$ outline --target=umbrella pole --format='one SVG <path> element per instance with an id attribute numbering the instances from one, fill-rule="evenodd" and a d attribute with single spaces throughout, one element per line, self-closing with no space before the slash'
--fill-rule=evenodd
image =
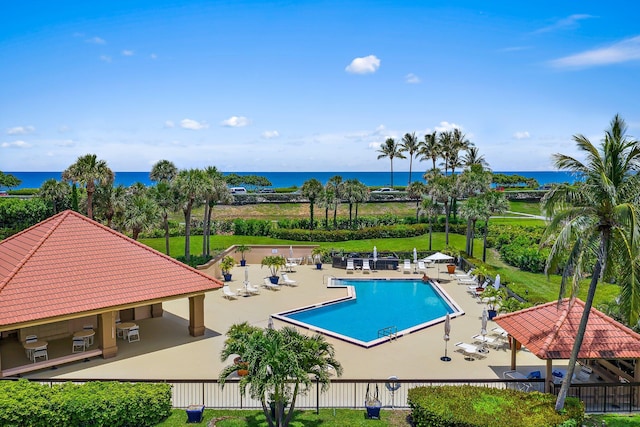
<path id="1" fill-rule="evenodd" d="M 446 362 L 451 361 L 451 358 L 447 356 L 447 352 L 448 342 L 449 341 L 445 340 L 445 355 L 439 359 Z"/>

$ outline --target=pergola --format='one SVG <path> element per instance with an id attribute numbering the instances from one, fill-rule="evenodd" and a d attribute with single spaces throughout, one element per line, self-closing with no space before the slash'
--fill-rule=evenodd
<path id="1" fill-rule="evenodd" d="M 511 351 L 511 369 L 516 369 L 516 342 L 520 342 L 532 353 L 541 359 L 546 360 L 546 391 L 550 389 L 549 379 L 552 378 L 552 364 L 554 359 L 569 359 L 585 304 L 579 299 L 563 299 L 560 303 L 552 302 L 496 317 L 494 321 L 510 335 L 512 340 Z M 598 359 L 615 377 L 622 377 L 634 382 L 640 381 L 640 335 L 592 307 L 578 358 L 584 360 Z M 620 369 L 605 361 L 612 359 L 635 359 L 634 377 L 631 377 Z M 608 374 L 602 371 L 603 376 Z"/>
<path id="2" fill-rule="evenodd" d="M 189 321 L 188 332 L 193 336 L 204 335 L 204 293 L 223 287 L 221 282 L 80 214 L 68 209 L 0 242 L 0 331 L 5 338 L 14 335 L 22 342 L 27 334 L 37 332 L 44 338 L 60 338 L 71 336 L 78 323 L 90 316 L 97 321 L 96 336 L 99 352 L 104 359 L 117 355 L 116 320 L 121 313 L 125 313 L 132 319 L 163 316 L 162 301 L 188 297 L 189 305 Z M 0 376 L 13 375 L 20 372 L 0 371 Z"/>

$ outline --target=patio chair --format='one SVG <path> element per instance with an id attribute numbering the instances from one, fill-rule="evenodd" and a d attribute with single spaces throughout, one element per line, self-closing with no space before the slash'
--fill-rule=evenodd
<path id="1" fill-rule="evenodd" d="M 260 289 L 257 287 L 249 283 L 246 283 L 245 286 L 246 292 L 252 295 L 255 295 L 260 293 Z"/>
<path id="2" fill-rule="evenodd" d="M 347 261 L 346 272 L 348 273 L 352 273 L 356 270 L 355 269 L 354 263 L 352 259 L 348 259 Z"/>
<path id="3" fill-rule="evenodd" d="M 528 379 L 526 375 L 516 370 L 508 370 L 503 373 L 503 378 L 508 379 L 512 379 L 523 380 Z M 514 383 L 517 390 L 526 392 L 530 390 L 532 386 L 530 382 L 525 382 L 522 381 Z"/>
<path id="4" fill-rule="evenodd" d="M 87 346 L 89 346 L 93 345 L 94 341 L 94 336 L 89 336 L 86 338 Z M 93 331 L 94 329 L 94 325 L 92 324 L 87 324 L 83 325 L 83 330 L 89 330 Z"/>
<path id="5" fill-rule="evenodd" d="M 418 261 L 418 271 L 426 274 L 427 268 L 424 261 Z"/>
<path id="6" fill-rule="evenodd" d="M 285 264 L 285 270 L 288 272 L 293 272 L 298 265 L 295 261 L 294 259 L 287 259 L 286 263 Z"/>
<path id="7" fill-rule="evenodd" d="M 222 290 L 223 292 L 223 297 L 230 300 L 235 299 L 237 299 L 237 294 L 232 291 L 231 290 L 228 285 L 224 285 Z"/>
<path id="8" fill-rule="evenodd" d="M 129 342 L 133 342 L 140 341 L 139 328 L 138 324 L 135 326 L 131 327 L 127 332 L 127 338 Z"/>
<path id="9" fill-rule="evenodd" d="M 36 335 L 28 335 L 25 339 L 25 343 L 32 343 L 37 342 L 38 339 Z M 33 350 L 31 349 L 25 349 L 25 353 L 28 358 L 30 359 L 32 358 Z"/>
<path id="10" fill-rule="evenodd" d="M 362 272 L 363 274 L 367 273 L 367 274 L 371 273 L 371 271 L 369 259 L 364 259 L 363 261 Z"/>
<path id="11" fill-rule="evenodd" d="M 406 274 L 411 273 L 411 263 L 409 259 L 405 259 L 404 261 L 403 268 L 403 274 Z"/>
<path id="12" fill-rule="evenodd" d="M 455 274 L 454 277 L 459 280 L 462 279 L 468 279 L 473 277 L 472 273 L 473 269 L 469 269 L 466 273 L 460 274 Z"/>
<path id="13" fill-rule="evenodd" d="M 35 363 L 36 362 L 38 358 L 43 358 L 44 360 L 48 360 L 48 353 L 47 349 L 38 349 L 33 352 L 33 363 Z"/>
<path id="14" fill-rule="evenodd" d="M 487 280 L 481 285 L 474 288 L 471 293 L 473 297 L 480 299 L 484 291 L 489 284 L 490 282 Z"/>
<path id="15" fill-rule="evenodd" d="M 86 350 L 85 339 L 81 337 L 77 337 L 79 338 L 73 338 L 72 341 L 72 353 L 83 352 Z"/>
<path id="16" fill-rule="evenodd" d="M 478 334 L 473 336 L 472 335 L 472 340 L 476 342 L 480 342 L 484 345 L 492 347 L 496 349 L 502 345 L 502 342 L 498 341 L 498 339 L 485 335 Z"/>
<path id="17" fill-rule="evenodd" d="M 575 375 L 575 379 L 581 382 L 589 382 L 592 374 L 593 373 L 593 369 L 589 367 L 584 365 L 580 365 L 580 369 L 578 371 Z"/>
<path id="18" fill-rule="evenodd" d="M 283 273 L 281 276 L 283 281 L 283 284 L 289 286 L 297 286 L 297 281 L 289 278 L 288 275 Z"/>
<path id="19" fill-rule="evenodd" d="M 264 279 L 263 286 L 268 289 L 276 291 L 276 290 L 280 290 L 280 286 L 277 284 L 273 284 L 268 277 L 265 277 Z"/>
<path id="20" fill-rule="evenodd" d="M 467 343 L 463 342 L 459 342 L 454 345 L 460 348 L 460 350 L 463 354 L 467 360 L 474 360 L 483 356 L 481 354 L 478 350 L 478 347 L 474 345 Z"/>
<path id="21" fill-rule="evenodd" d="M 458 284 L 464 284 L 468 285 L 473 284 L 477 284 L 478 282 L 477 276 L 471 276 L 467 278 L 458 278 Z"/>

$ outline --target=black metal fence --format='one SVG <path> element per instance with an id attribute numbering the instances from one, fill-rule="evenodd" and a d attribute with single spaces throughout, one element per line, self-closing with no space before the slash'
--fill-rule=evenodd
<path id="1" fill-rule="evenodd" d="M 544 392 L 544 379 L 517 380 L 513 379 L 463 380 L 430 380 L 406 379 L 402 380 L 376 379 L 361 380 L 333 379 L 327 392 L 321 392 L 321 384 L 314 384 L 306 393 L 299 395 L 296 401 L 296 407 L 300 409 L 341 408 L 364 409 L 367 390 L 371 394 L 376 392 L 384 408 L 408 409 L 407 395 L 409 389 L 421 386 L 467 385 L 494 388 Z M 194 404 L 204 405 L 208 408 L 225 409 L 261 409 L 260 401 L 241 394 L 238 380 L 227 380 L 223 388 L 217 380 L 135 380 L 123 379 L 115 381 L 131 382 L 164 382 L 172 385 L 172 405 L 176 408 L 184 408 Z M 640 411 L 639 399 L 640 393 L 640 383 L 583 383 L 571 385 L 568 395 L 580 398 L 584 402 L 586 412 L 631 412 Z M 71 381 L 62 379 L 33 380 L 49 385 Z M 551 392 L 557 395 L 561 386 L 553 384 Z M 74 384 L 99 380 L 73 380 Z M 98 381 L 114 381 L 113 379 L 104 379 Z"/>

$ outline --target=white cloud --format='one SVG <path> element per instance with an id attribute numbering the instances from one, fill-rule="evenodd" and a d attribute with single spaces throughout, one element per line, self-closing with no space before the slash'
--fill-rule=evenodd
<path id="1" fill-rule="evenodd" d="M 412 73 L 410 73 L 405 76 L 405 82 L 411 84 L 417 84 L 421 82 L 420 78 L 414 74 Z"/>
<path id="2" fill-rule="evenodd" d="M 542 33 L 551 32 L 556 30 L 577 28 L 579 25 L 579 21 L 587 19 L 594 18 L 594 16 L 586 14 L 573 14 L 566 18 L 560 19 L 548 26 L 539 29 L 533 32 L 536 33 Z"/>
<path id="3" fill-rule="evenodd" d="M 599 66 L 626 62 L 640 59 L 640 36 L 636 36 L 621 41 L 605 47 L 590 50 L 550 61 L 551 66 L 561 68 L 580 68 L 594 66 Z"/>
<path id="4" fill-rule="evenodd" d="M 244 127 L 250 124 L 250 120 L 248 118 L 241 116 L 233 116 L 221 122 L 221 125 L 227 127 Z"/>
<path id="5" fill-rule="evenodd" d="M 68 140 L 62 140 L 55 142 L 55 145 L 62 147 L 72 147 L 76 145 L 74 141 L 70 139 L 66 139 Z"/>
<path id="6" fill-rule="evenodd" d="M 373 149 L 379 149 L 381 145 L 381 142 L 372 142 L 368 144 L 368 148 Z"/>
<path id="7" fill-rule="evenodd" d="M 110 56 L 106 55 L 102 55 L 98 58 L 102 61 L 109 63 L 113 60 L 112 59 Z"/>
<path id="8" fill-rule="evenodd" d="M 365 57 L 358 57 L 352 60 L 352 61 L 345 69 L 347 72 L 355 74 L 363 74 L 372 73 L 376 72 L 380 65 L 380 60 L 374 55 L 370 55 Z"/>
<path id="9" fill-rule="evenodd" d="M 183 119 L 180 123 L 180 127 L 184 129 L 196 130 L 200 130 L 205 129 L 209 127 L 209 125 L 203 122 L 199 122 L 195 120 L 189 119 Z"/>
<path id="10" fill-rule="evenodd" d="M 279 137 L 280 135 L 278 131 L 276 130 L 272 130 L 274 131 L 265 131 L 261 134 L 262 138 L 266 139 L 270 139 Z"/>
<path id="11" fill-rule="evenodd" d="M 514 133 L 513 138 L 520 140 L 525 139 L 529 139 L 530 137 L 530 133 L 527 131 L 520 131 Z"/>
<path id="12" fill-rule="evenodd" d="M 458 125 L 454 123 L 450 123 L 445 121 L 441 121 L 439 125 L 434 128 L 437 132 L 451 131 L 454 129 L 461 129 L 462 131 L 462 126 Z"/>
<path id="13" fill-rule="evenodd" d="M 31 147 L 31 144 L 21 140 L 16 140 L 18 141 L 8 142 L 3 142 L 0 146 L 0 147 L 5 148 L 27 148 Z"/>
<path id="14" fill-rule="evenodd" d="M 175 127 L 175 123 L 171 120 L 166 120 L 164 124 L 164 127 L 167 128 L 173 128 Z"/>
<path id="15" fill-rule="evenodd" d="M 99 44 L 102 45 L 106 44 L 106 41 L 103 39 L 99 37 L 93 37 L 91 38 L 86 40 L 87 43 Z"/>
<path id="16" fill-rule="evenodd" d="M 126 49 L 122 51 L 122 55 L 125 56 L 132 56 L 134 55 L 134 51 L 132 50 L 126 50 Z"/>
<path id="17" fill-rule="evenodd" d="M 22 135 L 31 133 L 35 131 L 35 128 L 32 126 L 16 126 L 18 127 L 14 127 L 7 130 L 6 133 L 10 135 Z"/>

